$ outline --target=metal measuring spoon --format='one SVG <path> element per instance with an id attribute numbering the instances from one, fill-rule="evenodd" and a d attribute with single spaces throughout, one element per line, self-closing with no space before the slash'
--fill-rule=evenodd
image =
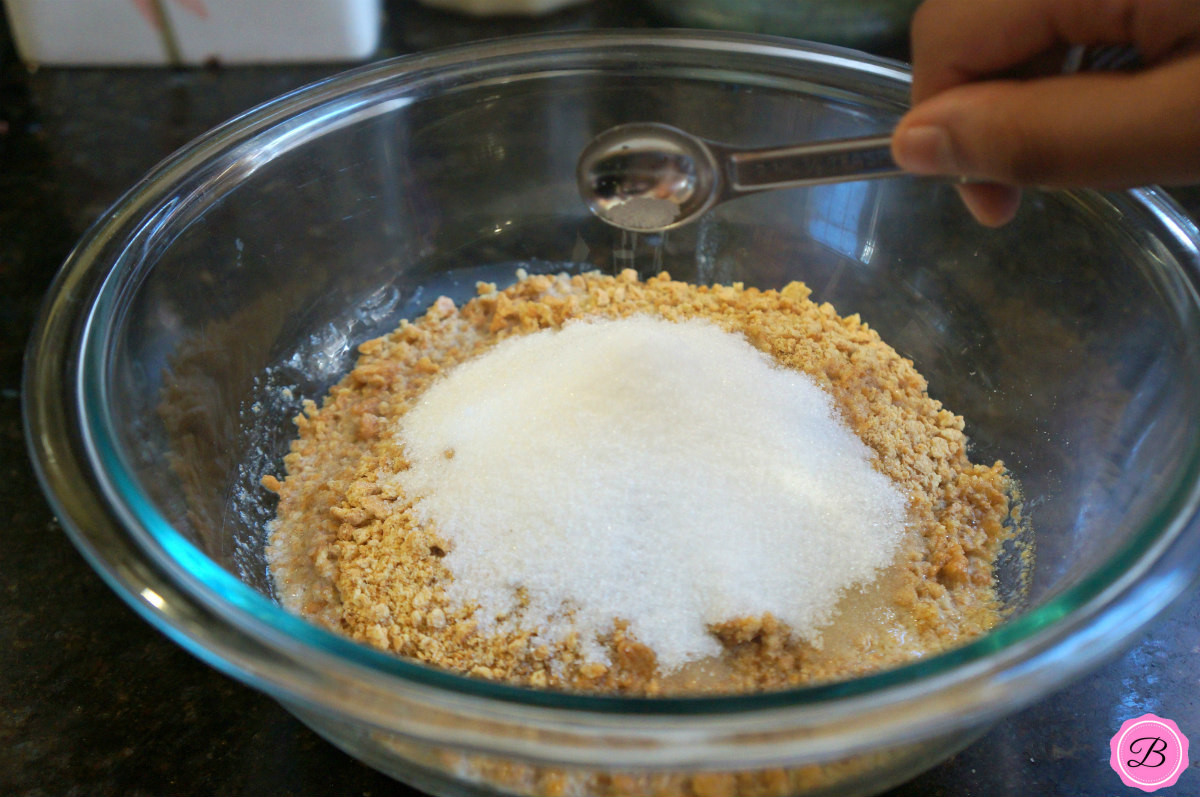
<path id="1" fill-rule="evenodd" d="M 637 232 L 661 232 L 687 224 L 722 202 L 759 191 L 903 175 L 890 154 L 890 135 L 820 141 L 814 143 L 746 150 L 706 140 L 671 126 L 658 123 L 635 123 L 616 126 L 599 134 L 584 148 L 577 165 L 577 183 L 583 199 L 599 218 L 621 229 Z M 1143 64 L 1137 50 L 1127 46 L 1077 47 L 1070 48 L 1054 70 L 1034 68 L 1029 75 L 1136 69 Z"/>
<path id="2" fill-rule="evenodd" d="M 757 191 L 893 176 L 903 173 L 890 155 L 890 135 L 847 139 L 760 149 L 740 149 L 702 139 L 675 127 L 658 123 L 635 123 L 616 126 L 598 135 L 585 147 L 577 165 L 577 182 L 583 199 L 599 218 L 617 227 L 638 232 L 657 232 L 673 229 L 695 220 L 718 203 Z"/>

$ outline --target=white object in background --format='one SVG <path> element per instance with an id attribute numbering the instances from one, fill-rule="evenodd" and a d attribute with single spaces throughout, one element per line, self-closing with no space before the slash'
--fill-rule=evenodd
<path id="1" fill-rule="evenodd" d="M 419 0 L 424 4 L 433 7 L 480 17 L 498 15 L 520 15 L 533 16 L 547 13 L 571 5 L 579 4 L 588 0 Z"/>
<path id="2" fill-rule="evenodd" d="M 26 63 L 41 65 L 199 65 L 215 60 L 221 64 L 332 61 L 364 58 L 375 52 L 381 24 L 381 0 L 3 0 L 19 54 Z"/>

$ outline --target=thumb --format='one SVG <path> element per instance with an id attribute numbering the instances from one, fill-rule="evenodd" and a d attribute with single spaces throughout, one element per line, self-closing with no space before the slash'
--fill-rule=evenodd
<path id="1" fill-rule="evenodd" d="M 946 90 L 917 105 L 901 121 L 893 137 L 893 154 L 900 167 L 917 174 L 963 177 L 1009 185 L 1082 186 L 1112 188 L 1154 183 L 1178 183 L 1200 179 L 1200 106 L 1195 87 L 1200 85 L 1200 56 L 1191 56 L 1136 74 L 1093 73 L 1025 81 L 993 81 L 965 84 Z"/>

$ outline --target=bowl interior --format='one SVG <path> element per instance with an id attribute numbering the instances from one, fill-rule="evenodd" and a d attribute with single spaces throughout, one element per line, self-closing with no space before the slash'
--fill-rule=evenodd
<path id="1" fill-rule="evenodd" d="M 762 145 L 887 131 L 906 107 L 907 85 L 899 68 L 842 52 L 761 46 L 669 46 L 522 51 L 423 69 L 421 61 L 371 68 L 253 114 L 199 143 L 160 173 L 143 198 L 147 210 L 110 245 L 119 252 L 90 314 L 83 364 L 82 417 L 116 499 L 134 505 L 151 538 L 175 532 L 222 568 L 268 598 L 273 594 L 263 555 L 264 529 L 274 505 L 260 478 L 278 473 L 303 400 L 316 400 L 351 367 L 356 345 L 423 311 L 440 294 L 466 300 L 479 280 L 509 284 L 518 268 L 539 272 L 627 268 L 705 283 L 738 281 L 768 289 L 801 279 L 842 314 L 858 313 L 928 378 L 930 394 L 966 418 L 974 461 L 1004 460 L 1022 484 L 1025 512 L 1036 533 L 1036 563 L 1026 590 L 1012 590 L 1017 616 L 1051 607 L 1050 620 L 1075 608 L 1059 598 L 1087 578 L 1116 581 L 1170 528 L 1193 485 L 1200 432 L 1200 326 L 1190 274 L 1195 250 L 1151 194 L 1030 193 L 1016 222 L 998 231 L 973 224 L 948 185 L 908 178 L 763 193 L 720 207 L 700 223 L 660 236 L 625 235 L 591 217 L 575 192 L 574 162 L 585 142 L 605 127 L 631 121 L 662 121 L 732 145 Z"/>

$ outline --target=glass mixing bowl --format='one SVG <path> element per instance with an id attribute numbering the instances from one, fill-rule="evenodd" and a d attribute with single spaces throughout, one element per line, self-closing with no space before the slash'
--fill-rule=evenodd
<path id="1" fill-rule="evenodd" d="M 1096 665 L 1186 588 L 1200 560 L 1196 514 L 1200 460 L 1200 233 L 1158 191 L 1032 193 L 1014 224 L 995 231 L 973 224 L 948 186 L 912 178 L 760 194 L 722 206 L 702 222 L 658 238 L 624 236 L 592 217 L 575 194 L 575 156 L 594 133 L 624 121 L 660 121 L 743 146 L 887 132 L 906 107 L 909 77 L 901 65 L 830 47 L 733 34 L 613 33 L 500 40 L 367 66 L 281 97 L 208 133 L 163 163 L 98 220 L 55 281 L 29 351 L 24 397 L 29 445 L 50 500 L 78 547 L 115 590 L 149 621 L 209 664 L 275 697 L 320 733 L 373 766 L 438 794 L 554 793 L 871 793 L 948 756 L 999 716 L 1016 710 Z M 1004 460 L 1022 483 L 1037 542 L 1036 566 L 1010 619 L 989 635 L 952 652 L 847 682 L 735 697 L 639 699 L 535 691 L 460 677 L 377 652 L 319 629 L 279 608 L 263 563 L 264 524 L 273 508 L 259 478 L 278 471 L 301 400 L 318 398 L 350 367 L 355 347 L 446 294 L 461 300 L 479 279 L 511 281 L 518 266 L 534 271 L 627 267 L 703 282 L 739 281 L 769 289 L 800 278 L 844 314 L 859 313 L 928 378 L 932 395 L 966 418 L 976 461 Z"/>

